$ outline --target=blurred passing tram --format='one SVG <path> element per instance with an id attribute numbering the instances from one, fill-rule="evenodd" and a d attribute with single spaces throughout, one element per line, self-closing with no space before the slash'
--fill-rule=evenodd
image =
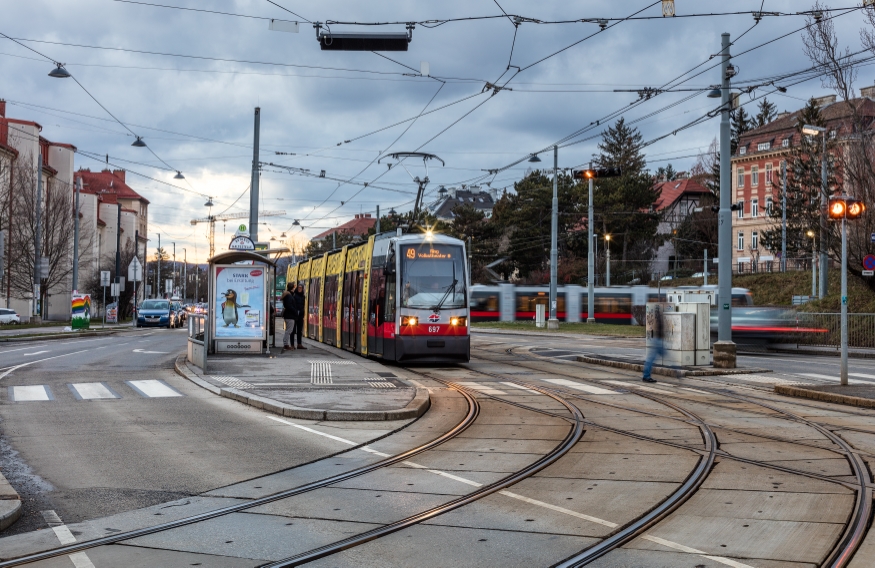
<path id="1" fill-rule="evenodd" d="M 287 273 L 287 281 L 304 285 L 307 305 L 303 333 L 309 338 L 365 356 L 399 362 L 427 362 L 431 363 L 468 361 L 470 357 L 468 278 L 464 241 L 440 235 L 382 233 L 358 244 L 350 245 L 290 266 Z"/>

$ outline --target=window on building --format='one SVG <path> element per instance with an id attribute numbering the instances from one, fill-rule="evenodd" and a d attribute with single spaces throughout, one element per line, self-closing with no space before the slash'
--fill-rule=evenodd
<path id="1" fill-rule="evenodd" d="M 757 150 L 760 151 L 766 151 L 770 149 L 771 143 L 772 142 L 762 142 L 764 143 L 759 143 L 757 146 Z"/>
<path id="2" fill-rule="evenodd" d="M 829 138 L 831 139 L 835 139 L 837 134 L 835 130 L 833 130 L 829 132 Z"/>
<path id="3" fill-rule="evenodd" d="M 773 165 L 769 163 L 765 167 L 765 183 L 768 187 L 772 185 Z"/>
<path id="4" fill-rule="evenodd" d="M 746 155 L 747 146 L 740 146 L 738 150 L 739 155 Z"/>
<path id="5" fill-rule="evenodd" d="M 766 208 L 765 212 L 766 216 L 771 217 L 773 208 L 773 201 L 772 197 L 767 197 L 766 202 Z"/>
<path id="6" fill-rule="evenodd" d="M 742 251 L 740 250 L 744 250 L 744 233 L 743 231 L 739 231 L 737 235 L 737 250 Z"/>
<path id="7" fill-rule="evenodd" d="M 758 217 L 758 198 L 753 198 L 751 201 L 751 217 Z"/>
<path id="8" fill-rule="evenodd" d="M 739 188 L 743 188 L 744 186 L 745 176 L 745 172 L 744 168 L 740 167 L 738 168 L 737 169 L 737 187 Z"/>
<path id="9" fill-rule="evenodd" d="M 786 138 L 782 141 L 782 147 L 785 148 L 789 147 L 790 145 L 790 137 Z"/>
<path id="10" fill-rule="evenodd" d="M 737 218 L 740 219 L 744 218 L 744 201 L 740 199 L 737 203 Z"/>
<path id="11" fill-rule="evenodd" d="M 753 187 L 757 187 L 758 185 L 759 177 L 759 173 L 758 166 L 753 166 L 751 170 L 751 182 L 752 180 L 751 186 Z"/>
<path id="12" fill-rule="evenodd" d="M 754 251 L 758 248 L 758 232 L 753 230 L 752 234 L 751 243 L 751 247 Z"/>

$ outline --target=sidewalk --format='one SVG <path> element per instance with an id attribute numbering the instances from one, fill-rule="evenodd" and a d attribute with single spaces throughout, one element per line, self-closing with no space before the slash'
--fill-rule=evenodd
<path id="1" fill-rule="evenodd" d="M 305 340 L 308 349 L 281 352 L 281 348 L 272 348 L 270 355 L 211 355 L 208 360 L 208 373 L 188 362 L 185 355 L 179 357 L 175 364 L 177 373 L 211 392 L 287 417 L 315 420 L 346 420 L 365 421 L 411 419 L 422 415 L 429 407 L 428 390 L 410 384 L 403 378 L 403 370 L 361 357 L 339 349 Z"/>

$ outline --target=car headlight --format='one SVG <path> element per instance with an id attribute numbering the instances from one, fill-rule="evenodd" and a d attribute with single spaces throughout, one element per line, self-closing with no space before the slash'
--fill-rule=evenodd
<path id="1" fill-rule="evenodd" d="M 418 322 L 418 318 L 414 316 L 406 316 L 402 317 L 402 325 L 407 326 L 416 326 Z"/>

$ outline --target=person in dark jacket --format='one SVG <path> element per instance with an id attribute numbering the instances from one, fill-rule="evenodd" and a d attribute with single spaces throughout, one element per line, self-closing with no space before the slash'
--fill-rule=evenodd
<path id="1" fill-rule="evenodd" d="M 656 357 L 665 355 L 664 340 L 664 317 L 662 311 L 659 306 L 656 305 L 651 316 L 653 318 L 651 324 L 651 346 L 648 350 L 644 367 L 642 381 L 650 383 L 658 382 L 651 376 L 652 367 Z"/>
<path id="2" fill-rule="evenodd" d="M 299 283 L 293 295 L 296 316 L 295 323 L 295 334 L 297 337 L 297 349 L 307 349 L 302 343 L 302 333 L 305 315 L 307 311 L 306 306 L 306 301 L 303 284 Z"/>
<path id="3" fill-rule="evenodd" d="M 295 285 L 290 282 L 281 297 L 281 301 L 283 306 L 283 312 L 282 316 L 284 321 L 285 331 L 283 338 L 283 351 L 294 349 L 294 345 L 291 340 L 293 335 L 297 318 L 297 310 L 294 298 Z"/>

